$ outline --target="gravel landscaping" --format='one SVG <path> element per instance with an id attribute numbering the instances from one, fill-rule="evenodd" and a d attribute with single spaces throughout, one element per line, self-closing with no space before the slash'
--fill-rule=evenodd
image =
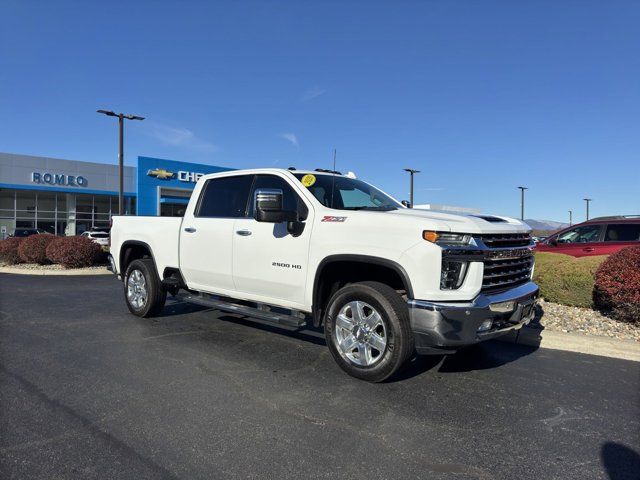
<path id="1" fill-rule="evenodd" d="M 596 336 L 602 336 L 620 339 L 630 339 L 640 342 L 640 325 L 617 321 L 591 309 L 576 307 L 571 307 L 545 301 L 541 299 L 536 316 L 530 327 L 540 326 L 546 329 L 568 333 L 577 333 Z"/>

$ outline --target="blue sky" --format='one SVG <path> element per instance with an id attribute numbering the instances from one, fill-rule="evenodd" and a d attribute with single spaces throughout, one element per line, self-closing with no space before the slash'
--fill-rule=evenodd
<path id="1" fill-rule="evenodd" d="M 296 2 L 141 2 L 42 2 L 4 0 L 0 5 L 0 151 L 104 162 L 116 162 L 116 121 L 94 113 L 99 107 L 146 116 L 146 121 L 127 123 L 125 160 L 132 165 L 138 154 L 240 168 L 270 166 L 307 168 L 330 167 L 333 147 L 338 150 L 338 170 L 352 171 L 401 199 L 408 197 L 407 165 L 422 171 L 416 178 L 416 202 L 452 204 L 480 208 L 483 212 L 519 216 L 519 185 L 528 185 L 526 217 L 566 221 L 571 208 L 577 221 L 584 219 L 584 196 L 593 197 L 592 215 L 640 212 L 640 1 L 548 1 Z"/>

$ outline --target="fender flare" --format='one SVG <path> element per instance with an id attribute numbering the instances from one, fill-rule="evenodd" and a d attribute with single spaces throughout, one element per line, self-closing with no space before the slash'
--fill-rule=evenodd
<path id="1" fill-rule="evenodd" d="M 333 263 L 346 261 L 377 265 L 389 268 L 398 274 L 404 286 L 409 298 L 413 298 L 413 290 L 409 276 L 403 266 L 396 262 L 387 258 L 357 254 L 338 254 L 328 256 L 322 259 L 317 268 L 314 278 L 312 298 L 312 312 L 315 324 L 319 325 L 320 319 L 316 317 L 319 311 L 318 306 L 318 301 L 320 280 L 323 270 L 329 265 Z"/>
<path id="2" fill-rule="evenodd" d="M 137 246 L 144 247 L 149 253 L 155 265 L 157 265 L 155 259 L 152 248 L 147 243 L 137 240 L 127 240 L 122 244 L 120 248 L 118 262 L 120 270 L 119 274 L 124 277 L 125 273 L 122 268 L 124 260 L 123 252 L 127 247 L 132 246 Z"/>

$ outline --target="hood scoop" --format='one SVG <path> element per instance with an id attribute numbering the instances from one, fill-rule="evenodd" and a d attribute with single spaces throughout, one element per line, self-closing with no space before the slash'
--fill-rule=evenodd
<path id="1" fill-rule="evenodd" d="M 499 217 L 482 215 L 473 215 L 474 217 L 479 218 L 491 223 L 509 223 L 504 219 Z"/>

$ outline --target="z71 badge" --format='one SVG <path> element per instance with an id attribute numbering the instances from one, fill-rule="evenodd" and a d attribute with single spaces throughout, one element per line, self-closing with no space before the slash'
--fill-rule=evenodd
<path id="1" fill-rule="evenodd" d="M 322 220 L 320 221 L 325 222 L 345 222 L 345 221 L 347 217 L 343 216 L 323 216 Z"/>

